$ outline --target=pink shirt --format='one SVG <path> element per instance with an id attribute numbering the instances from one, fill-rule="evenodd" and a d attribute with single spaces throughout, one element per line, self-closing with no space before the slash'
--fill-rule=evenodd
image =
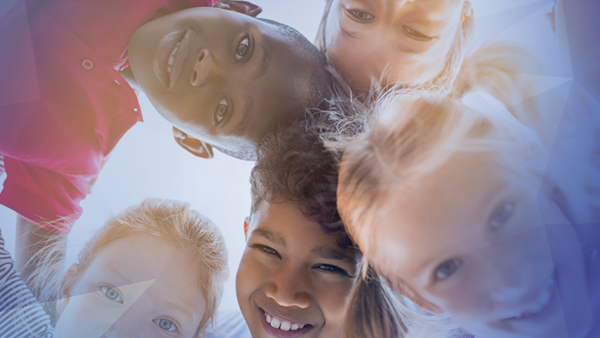
<path id="1" fill-rule="evenodd" d="M 5 156 L 6 179 L 0 197 L 0 203 L 42 227 L 63 234 L 69 233 L 71 225 L 83 211 L 78 203 L 87 195 L 90 184 L 98 175 L 101 165 L 126 131 L 142 118 L 136 95 L 118 71 L 127 66 L 127 46 L 134 31 L 158 13 L 167 13 L 195 6 L 212 6 L 220 0 L 28 0 L 17 2 L 0 20 L 0 126 L 0 153 Z"/>

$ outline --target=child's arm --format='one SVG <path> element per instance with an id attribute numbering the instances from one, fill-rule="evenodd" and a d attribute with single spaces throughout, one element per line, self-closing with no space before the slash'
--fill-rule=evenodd
<path id="1" fill-rule="evenodd" d="M 64 237 L 64 236 L 52 231 L 43 228 L 17 215 L 16 240 L 16 244 L 15 248 L 16 254 L 16 268 L 20 273 L 21 277 L 31 289 L 28 279 L 38 265 L 39 260 L 38 253 L 46 251 L 43 249 L 47 247 Z M 61 257 L 57 257 L 64 263 L 64 258 L 66 250 L 66 241 L 61 252 Z M 40 300 L 43 301 L 50 301 L 48 300 Z M 40 295 L 34 295 L 37 297 Z"/>
<path id="2" fill-rule="evenodd" d="M 50 324 L 50 320 L 48 316 L 26 286 L 16 270 L 9 252 L 4 249 L 4 241 L 0 232 L 0 337 L 13 337 L 17 338 L 42 337 L 51 337 L 53 330 Z"/>

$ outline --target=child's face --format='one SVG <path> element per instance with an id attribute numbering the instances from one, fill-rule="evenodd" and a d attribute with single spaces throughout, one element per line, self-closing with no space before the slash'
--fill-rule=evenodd
<path id="1" fill-rule="evenodd" d="M 449 52 L 456 40 L 457 29 L 464 24 L 466 29 L 472 18 L 469 1 L 461 0 L 430 0 L 416 1 L 394 0 L 333 0 L 326 25 L 326 33 L 327 53 L 336 68 L 341 71 L 353 88 L 361 90 L 369 89 L 371 78 L 383 80 L 382 86 L 395 83 L 410 85 L 418 85 L 430 81 L 442 72 Z"/>
<path id="2" fill-rule="evenodd" d="M 117 240 L 102 249 L 89 267 L 75 284 L 71 290 L 64 290 L 71 296 L 59 302 L 58 308 L 61 315 L 57 324 L 55 334 L 56 338 L 145 337 L 194 337 L 205 312 L 205 301 L 199 290 L 197 262 L 192 261 L 183 251 L 172 247 L 159 238 L 143 235 L 135 235 Z"/>
<path id="3" fill-rule="evenodd" d="M 579 337 L 589 329 L 592 320 L 582 255 L 579 242 L 571 226 L 540 185 L 531 183 L 531 177 L 500 166 L 490 155 L 463 154 L 455 156 L 438 170 L 420 180 L 415 189 L 398 193 L 387 201 L 373 235 L 374 249 L 366 253 L 379 272 L 389 280 L 393 288 L 413 299 L 423 307 L 437 313 L 446 312 L 469 332 L 482 337 Z"/>
<path id="4" fill-rule="evenodd" d="M 357 258 L 354 250 L 340 247 L 337 241 L 337 236 L 326 234 L 317 223 L 309 220 L 304 216 L 295 204 L 289 202 L 273 204 L 263 202 L 252 218 L 247 234 L 247 245 L 238 270 L 236 284 L 239 305 L 253 337 L 341 337 L 345 310 L 351 289 L 355 282 L 357 271 Z"/>
<path id="5" fill-rule="evenodd" d="M 151 21 L 138 29 L 131 39 L 129 47 L 129 59 L 135 78 L 157 110 L 168 120 L 185 133 L 210 144 L 233 150 L 254 145 L 262 136 L 283 121 L 301 116 L 307 103 L 311 98 L 311 74 L 322 67 L 315 56 L 302 48 L 298 42 L 284 33 L 274 25 L 237 12 L 214 8 L 200 7 L 176 12 Z"/>

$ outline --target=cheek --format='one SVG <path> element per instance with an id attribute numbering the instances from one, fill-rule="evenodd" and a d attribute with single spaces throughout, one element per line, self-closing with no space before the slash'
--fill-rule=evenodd
<path id="1" fill-rule="evenodd" d="M 58 320 L 55 330 L 55 336 L 68 338 L 83 337 L 99 337 L 124 313 L 124 309 L 107 306 L 106 302 L 102 301 L 95 292 L 71 297 L 68 304 Z"/>
<path id="2" fill-rule="evenodd" d="M 238 299 L 240 301 L 240 305 L 248 301 L 249 297 L 264 284 L 267 280 L 265 276 L 268 276 L 268 269 L 257 258 L 254 252 L 244 253 L 244 254 L 240 262 L 236 276 L 236 287 Z"/>

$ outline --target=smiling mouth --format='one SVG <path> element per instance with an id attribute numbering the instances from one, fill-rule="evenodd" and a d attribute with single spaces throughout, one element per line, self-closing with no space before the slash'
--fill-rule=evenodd
<path id="1" fill-rule="evenodd" d="M 170 89 L 173 85 L 182 71 L 184 61 L 187 57 L 187 52 L 189 36 L 188 31 L 182 32 L 173 32 L 163 37 L 159 42 L 156 49 L 153 62 L 154 71 L 163 84 Z"/>
<path id="2" fill-rule="evenodd" d="M 557 291 L 556 284 L 556 280 L 553 274 L 547 281 L 545 286 L 540 292 L 536 299 L 528 304 L 523 308 L 518 311 L 512 316 L 505 320 L 525 320 L 534 319 L 544 312 L 549 306 L 549 305 L 554 298 Z"/>
<path id="3" fill-rule="evenodd" d="M 279 338 L 292 338 L 299 337 L 305 334 L 314 327 L 310 324 L 287 320 L 289 319 L 282 318 L 266 311 L 259 307 L 260 313 L 261 311 L 263 325 L 268 333 L 272 336 Z"/>

